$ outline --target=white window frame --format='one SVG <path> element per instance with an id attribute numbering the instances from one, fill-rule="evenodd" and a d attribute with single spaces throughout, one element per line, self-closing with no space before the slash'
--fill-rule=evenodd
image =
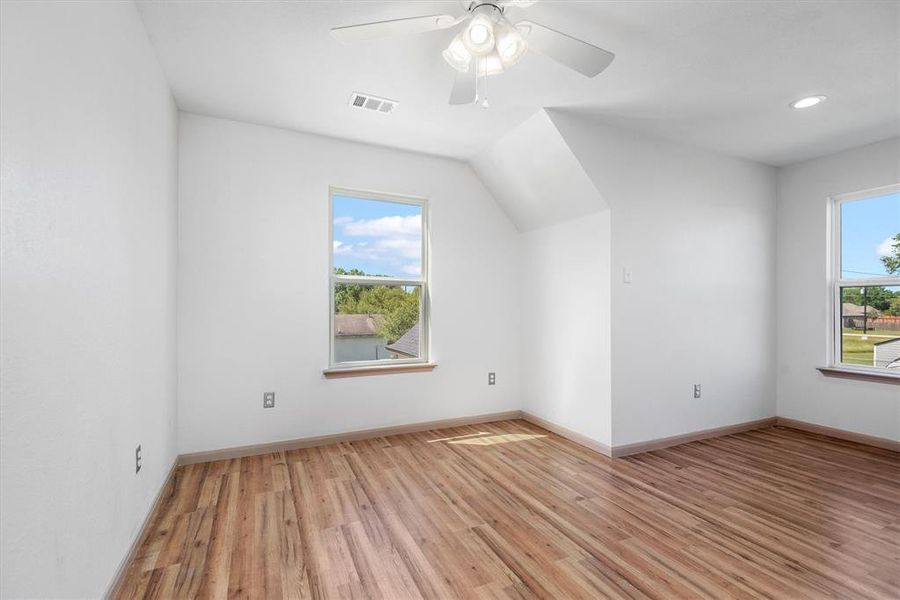
<path id="1" fill-rule="evenodd" d="M 369 191 L 343 187 L 329 186 L 329 234 L 328 238 L 329 270 L 329 369 L 369 368 L 375 366 L 410 365 L 428 363 L 430 355 L 430 302 L 429 269 L 430 258 L 429 237 L 429 203 L 428 198 L 390 193 Z M 334 271 L 334 196 L 346 196 L 359 199 L 418 206 L 421 210 L 422 220 L 422 259 L 420 277 L 407 278 L 336 275 Z M 421 286 L 421 291 L 419 299 L 420 331 L 420 356 L 416 358 L 405 358 L 341 362 L 335 362 L 334 324 L 335 310 L 335 285 L 341 283 L 378 285 Z"/>
<path id="2" fill-rule="evenodd" d="M 858 370 L 881 374 L 891 372 L 880 367 L 841 363 L 842 333 L 842 315 L 841 288 L 852 287 L 900 286 L 900 277 L 896 276 L 873 277 L 858 279 L 843 279 L 841 260 L 841 208 L 843 204 L 877 197 L 900 192 L 900 184 L 892 185 L 834 196 L 830 198 L 830 208 L 832 217 L 831 244 L 830 260 L 831 264 L 829 303 L 832 316 L 829 350 L 829 366 L 836 368 Z"/>

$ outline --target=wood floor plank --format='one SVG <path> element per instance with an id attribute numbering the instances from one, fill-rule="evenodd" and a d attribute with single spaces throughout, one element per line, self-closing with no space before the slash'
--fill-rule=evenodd
<path id="1" fill-rule="evenodd" d="M 508 421 L 378 438 L 180 467 L 162 496 L 118 593 L 118 598 L 412 599 L 769 598 L 900 599 L 900 454 L 781 427 L 752 431 L 612 460 L 524 421 Z"/>

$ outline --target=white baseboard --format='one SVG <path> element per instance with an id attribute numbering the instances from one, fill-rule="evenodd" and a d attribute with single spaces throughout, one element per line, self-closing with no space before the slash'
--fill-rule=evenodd
<path id="1" fill-rule="evenodd" d="M 179 457 L 178 464 L 183 465 L 236 458 L 325 445 L 395 435 L 499 421 L 521 419 L 521 410 L 510 411 L 453 418 L 408 424 L 368 429 L 321 436 L 308 437 L 283 441 L 184 454 Z"/>
<path id="2" fill-rule="evenodd" d="M 127 571 L 147 533 L 147 529 L 156 513 L 164 492 L 171 482 L 180 458 L 176 457 L 172 464 L 162 485 L 156 494 L 144 519 L 125 556 L 120 563 L 106 592 L 102 598 L 108 600 L 114 598 L 124 582 Z"/>
<path id="3" fill-rule="evenodd" d="M 587 436 L 542 418 L 522 410 L 521 418 L 527 421 L 596 452 L 608 457 L 612 456 L 610 447 Z"/>
<path id="4" fill-rule="evenodd" d="M 826 426 L 816 424 L 784 417 L 777 417 L 777 425 L 784 427 L 806 431 L 875 447 L 891 450 L 895 452 L 900 452 L 900 441 L 893 440 Z"/>
<path id="5" fill-rule="evenodd" d="M 612 456 L 616 458 L 661 449 L 695 441 L 713 438 L 758 429 L 774 426 L 776 422 L 776 416 L 762 419 L 672 436 L 663 438 L 659 438 L 635 443 L 614 446 L 612 450 Z"/>

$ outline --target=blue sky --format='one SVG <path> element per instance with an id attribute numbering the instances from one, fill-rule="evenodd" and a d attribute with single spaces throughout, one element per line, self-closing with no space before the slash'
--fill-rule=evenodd
<path id="1" fill-rule="evenodd" d="M 850 279 L 887 275 L 880 258 L 890 251 L 888 240 L 900 232 L 900 192 L 873 198 L 851 202 L 846 202 L 841 205 L 842 252 L 841 265 L 843 278 Z"/>
<path id="2" fill-rule="evenodd" d="M 333 252 L 334 266 L 346 269 L 358 268 L 369 274 L 405 277 L 418 277 L 421 273 L 421 207 L 407 204 L 359 199 L 346 196 L 334 195 L 333 200 Z"/>
<path id="3" fill-rule="evenodd" d="M 421 272 L 421 210 L 419 206 L 383 201 L 375 201 L 336 195 L 333 200 L 334 232 L 333 250 L 335 267 L 363 269 L 366 273 L 404 277 L 419 276 Z M 842 269 L 844 279 L 854 279 L 887 274 L 879 258 L 890 251 L 890 239 L 900 231 L 900 192 L 873 198 L 842 204 Z"/>

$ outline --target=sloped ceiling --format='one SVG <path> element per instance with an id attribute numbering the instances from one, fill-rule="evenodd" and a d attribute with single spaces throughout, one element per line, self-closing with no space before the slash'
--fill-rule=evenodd
<path id="1" fill-rule="evenodd" d="M 509 131 L 470 161 L 478 176 L 520 231 L 527 231 L 607 209 L 607 204 L 590 179 L 545 110 L 540 110 L 527 120 Z"/>
<path id="2" fill-rule="evenodd" d="M 600 75 L 590 80 L 534 53 L 506 73 L 489 79 L 490 110 L 447 104 L 455 72 L 440 57 L 455 31 L 442 31 L 342 45 L 328 35 L 331 27 L 430 14 L 463 14 L 459 0 L 337 0 L 225 2 L 138 0 L 137 4 L 179 107 L 186 111 L 464 159 L 472 156 L 543 107 L 559 107 L 617 126 L 769 164 L 782 165 L 893 137 L 900 131 L 900 52 L 900 2 L 885 0 L 826 0 L 642 2 L 631 0 L 544 0 L 527 9 L 509 8 L 508 18 L 533 20 L 613 51 L 617 59 Z M 350 108 L 347 101 L 355 90 L 401 101 L 390 116 Z M 811 93 L 830 96 L 827 103 L 806 112 L 789 109 L 788 102 Z"/>

